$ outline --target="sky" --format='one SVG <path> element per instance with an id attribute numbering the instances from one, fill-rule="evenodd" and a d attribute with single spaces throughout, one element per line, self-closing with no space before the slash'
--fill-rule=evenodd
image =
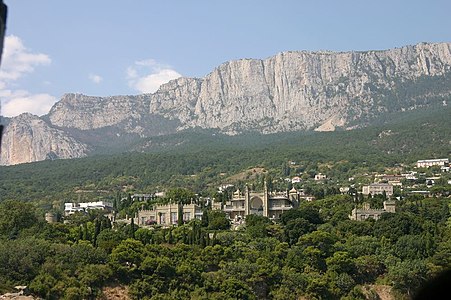
<path id="1" fill-rule="evenodd" d="M 349 51 L 382 50 L 425 42 L 451 42 L 451 1 L 447 0 L 282 0 L 273 1 L 263 0 L 167 0 L 163 1 L 141 0 L 126 1 L 112 0 L 3 0 L 9 7 L 5 42 L 0 69 L 0 85 L 1 115 L 11 117 L 27 112 L 40 116 L 48 113 L 52 105 L 66 93 L 80 93 L 96 96 L 129 95 L 155 92 L 160 85 L 178 77 L 204 77 L 218 66 L 227 61 L 247 58 L 264 59 L 283 51 L 318 51 L 322 50 Z"/>

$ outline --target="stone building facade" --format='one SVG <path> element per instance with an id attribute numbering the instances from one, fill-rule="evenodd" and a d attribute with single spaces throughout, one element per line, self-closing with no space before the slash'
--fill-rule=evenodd
<path id="1" fill-rule="evenodd" d="M 389 200 L 383 202 L 384 208 L 382 209 L 371 209 L 368 203 L 364 204 L 363 208 L 354 208 L 349 216 L 350 219 L 353 220 L 361 221 L 365 220 L 370 219 L 378 220 L 383 213 L 395 213 L 396 211 L 396 206 L 395 201 Z"/>
<path id="2" fill-rule="evenodd" d="M 156 224 L 165 226 L 174 225 L 178 224 L 179 213 L 181 212 L 183 215 L 183 221 L 186 223 L 193 219 L 202 219 L 203 212 L 201 206 L 193 203 L 189 204 L 181 205 L 181 207 L 176 203 L 171 203 L 163 205 L 158 205 L 154 206 L 151 210 L 142 210 L 138 211 L 137 218 L 137 225 L 151 225 Z M 212 203 L 213 209 L 218 209 L 218 204 Z"/>
<path id="3" fill-rule="evenodd" d="M 393 195 L 393 185 L 385 183 L 372 183 L 372 184 L 365 186 L 362 187 L 362 194 L 365 195 L 370 195 L 368 194 L 375 195 L 380 195 L 384 193 L 385 190 L 386 195 L 389 197 Z"/>
<path id="4" fill-rule="evenodd" d="M 234 192 L 231 200 L 227 202 L 223 208 L 223 211 L 227 213 L 231 220 L 244 219 L 247 215 L 254 214 L 261 215 L 273 219 L 279 219 L 282 213 L 288 210 L 298 207 L 300 197 L 298 192 L 294 189 L 288 192 L 269 192 L 267 187 L 265 184 L 264 192 L 258 192 L 252 191 L 246 186 L 244 193 L 239 190 Z"/>

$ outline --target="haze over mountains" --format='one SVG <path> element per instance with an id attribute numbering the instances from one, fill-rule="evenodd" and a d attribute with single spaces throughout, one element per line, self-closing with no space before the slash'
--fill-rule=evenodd
<path id="1" fill-rule="evenodd" d="M 80 94 L 66 94 L 55 104 L 47 115 L 41 117 L 25 114 L 5 120 L 7 126 L 4 134 L 0 162 L 3 166 L 49 159 L 82 157 L 106 148 L 115 148 L 146 137 L 169 134 L 191 128 L 214 129 L 225 134 L 238 134 L 250 131 L 264 133 L 315 130 L 325 131 L 358 128 L 388 113 L 449 104 L 451 93 L 451 43 L 421 44 L 383 51 L 347 52 L 284 52 L 263 60 L 249 59 L 225 62 L 203 78 L 180 78 L 163 85 L 156 93 L 131 96 L 93 97 Z"/>

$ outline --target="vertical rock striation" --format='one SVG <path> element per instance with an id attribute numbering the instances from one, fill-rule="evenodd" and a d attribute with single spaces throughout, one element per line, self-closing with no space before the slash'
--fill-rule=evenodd
<path id="1" fill-rule="evenodd" d="M 39 117 L 26 113 L 13 118 L 6 128 L 2 141 L 0 161 L 1 165 L 11 165 L 39 161 L 47 159 L 70 158 L 82 157 L 88 154 L 89 147 L 68 136 L 64 131 L 52 128 Z"/>
<path id="2" fill-rule="evenodd" d="M 29 115 L 13 118 L 7 129 L 1 160 L 3 164 L 40 160 L 45 159 L 48 153 L 56 153 L 57 157 L 74 157 L 88 153 L 87 145 L 70 137 L 67 132 L 77 132 L 77 138 L 83 139 L 84 134 L 95 131 L 97 137 L 121 136 L 131 134 L 141 137 L 164 134 L 193 127 L 214 128 L 230 134 L 236 134 L 250 130 L 266 133 L 303 130 L 333 130 L 337 127 L 360 126 L 369 119 L 378 117 L 387 112 L 394 112 L 447 102 L 451 96 L 451 43 L 422 43 L 417 45 L 382 51 L 348 52 L 316 52 L 296 51 L 284 52 L 263 60 L 255 59 L 245 59 L 227 62 L 219 66 L 203 78 L 179 78 L 162 85 L 156 93 L 130 96 L 91 97 L 80 94 L 67 94 L 41 119 Z M 44 142 L 44 136 L 51 137 L 52 142 Z M 31 153 L 26 154 L 21 147 L 28 147 Z M 90 146 L 96 147 L 94 140 Z"/>

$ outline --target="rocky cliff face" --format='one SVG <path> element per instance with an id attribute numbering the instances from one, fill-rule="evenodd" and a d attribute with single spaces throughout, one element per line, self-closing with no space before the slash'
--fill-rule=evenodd
<path id="1" fill-rule="evenodd" d="M 242 60 L 229 62 L 220 66 L 202 80 L 197 82 L 196 89 L 192 89 L 188 100 L 185 93 L 178 94 L 180 80 L 186 85 L 187 79 L 179 79 L 163 87 L 150 97 L 150 111 L 168 117 L 182 120 L 183 128 L 197 126 L 208 128 L 219 128 L 226 131 L 237 132 L 249 129 L 255 129 L 266 132 L 312 129 L 332 119 L 339 125 L 343 125 L 373 111 L 387 111 L 393 103 L 382 103 L 380 97 L 399 87 L 398 81 L 414 81 L 418 78 L 448 76 L 451 70 L 451 44 L 441 44 L 422 44 L 385 51 L 353 52 L 340 53 L 328 52 L 285 52 L 264 60 Z M 405 98 L 396 108 L 408 107 L 416 105 L 416 99 Z M 450 95 L 451 87 L 443 93 Z M 352 102 L 353 109 L 348 108 Z"/>
<path id="2" fill-rule="evenodd" d="M 92 130 L 116 130 L 123 134 L 136 134 L 142 137 L 161 134 L 193 127 L 214 128 L 230 134 L 235 134 L 249 130 L 256 130 L 264 133 L 301 130 L 334 130 L 337 126 L 345 128 L 356 125 L 380 114 L 436 104 L 451 99 L 451 43 L 422 44 L 383 51 L 349 52 L 284 52 L 264 60 L 246 59 L 223 63 L 204 78 L 180 78 L 163 85 L 156 93 L 133 96 L 91 97 L 79 94 L 67 94 L 55 105 L 41 123 L 36 119 L 26 127 L 35 130 L 37 124 L 53 132 L 53 136 L 64 131 L 77 130 L 80 136 Z M 13 161 L 41 160 L 48 147 L 39 151 L 40 144 L 29 145 L 40 155 L 30 154 L 30 158 Z M 2 162 L 8 164 L 18 150 L 4 142 L 8 156 L 2 155 Z M 7 128 L 8 139 L 21 140 L 22 131 Z M 76 154 L 79 149 L 85 155 L 87 148 L 79 142 L 78 150 L 70 153 Z M 66 144 L 61 143 L 60 150 L 73 142 L 65 135 Z M 14 118 L 9 127 L 15 122 Z"/>
<path id="3" fill-rule="evenodd" d="M 73 158 L 85 156 L 89 151 L 89 147 L 68 136 L 64 131 L 52 128 L 37 116 L 26 113 L 12 119 L 6 128 L 2 140 L 1 155 L 0 163 L 3 165 L 9 165 L 39 161 L 47 159 L 69 158 Z"/>

